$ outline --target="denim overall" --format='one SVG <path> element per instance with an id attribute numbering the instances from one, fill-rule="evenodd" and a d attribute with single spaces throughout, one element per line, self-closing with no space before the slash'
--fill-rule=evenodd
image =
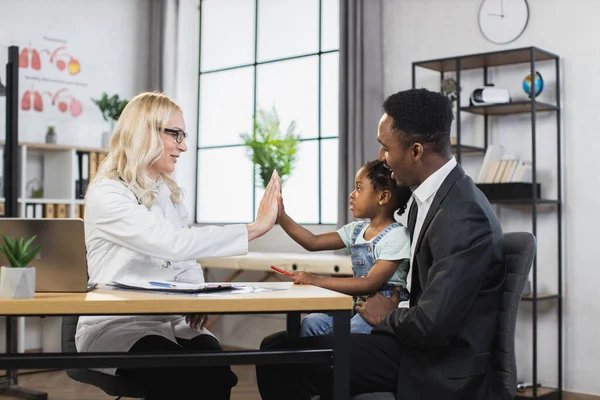
<path id="1" fill-rule="evenodd" d="M 375 263 L 374 249 L 377 244 L 387 233 L 393 229 L 402 226 L 396 222 L 390 225 L 383 230 L 371 241 L 357 244 L 356 240 L 367 222 L 356 225 L 351 238 L 351 258 L 354 277 L 362 277 L 366 276 Z M 307 336 L 326 335 L 332 333 L 332 317 L 323 313 L 311 313 L 302 322 L 300 330 L 300 336 Z M 373 327 L 362 318 L 357 312 L 351 320 L 351 333 L 355 333 L 370 334 Z M 393 292 L 394 286 L 386 283 L 377 291 L 387 297 L 391 297 Z M 400 301 L 408 300 L 409 294 L 407 290 L 402 288 L 400 296 Z M 353 301 L 356 305 L 357 298 Z"/>

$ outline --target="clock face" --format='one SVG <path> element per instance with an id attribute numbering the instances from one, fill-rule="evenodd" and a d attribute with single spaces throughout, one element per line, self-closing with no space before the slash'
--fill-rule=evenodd
<path id="1" fill-rule="evenodd" d="M 527 25 L 529 17 L 529 8 L 526 0 L 483 0 L 480 6 L 479 13 L 479 27 L 483 35 L 490 41 L 494 43 L 501 44 L 509 43 L 517 39 L 523 32 Z"/>

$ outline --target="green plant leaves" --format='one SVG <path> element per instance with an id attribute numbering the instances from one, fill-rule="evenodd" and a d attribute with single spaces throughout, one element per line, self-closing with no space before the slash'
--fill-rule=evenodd
<path id="1" fill-rule="evenodd" d="M 32 260 L 34 259 L 41 249 L 41 245 L 29 250 L 29 248 L 37 236 L 30 237 L 26 242 L 24 238 L 13 239 L 3 234 L 2 236 L 4 240 L 4 245 L 0 245 L 0 250 L 6 257 L 11 267 L 18 268 L 27 267 Z"/>
<path id="2" fill-rule="evenodd" d="M 128 100 L 122 99 L 116 94 L 111 97 L 109 97 L 107 93 L 103 93 L 100 99 L 92 99 L 93 102 L 98 106 L 102 113 L 104 119 L 109 122 L 118 120 L 123 110 L 126 106 L 128 104 Z"/>
<path id="3" fill-rule="evenodd" d="M 280 176 L 283 184 L 285 180 L 291 173 L 293 169 L 300 141 L 300 137 L 296 133 L 296 124 L 293 120 L 287 128 L 285 134 L 282 134 L 280 119 L 274 106 L 270 111 L 259 109 L 255 117 L 253 136 L 246 133 L 240 135 L 245 145 L 251 148 L 252 152 L 251 160 L 257 167 L 257 174 L 262 187 L 266 188 L 273 172 L 276 168 Z"/>

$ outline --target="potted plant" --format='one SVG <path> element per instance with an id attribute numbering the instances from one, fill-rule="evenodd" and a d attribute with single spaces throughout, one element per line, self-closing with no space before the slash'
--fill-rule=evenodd
<path id="1" fill-rule="evenodd" d="M 458 98 L 458 91 L 459 91 L 457 83 L 455 79 L 451 77 L 443 79 L 442 86 L 442 90 L 444 94 L 450 101 L 453 109 L 454 109 L 454 105 Z"/>
<path id="2" fill-rule="evenodd" d="M 271 111 L 263 110 L 258 110 L 254 120 L 254 131 L 252 135 L 245 133 L 240 135 L 243 141 L 244 145 L 249 147 L 252 151 L 251 158 L 252 162 L 257 166 L 257 182 L 265 189 L 270 179 L 274 169 L 277 170 L 281 178 L 282 185 L 293 170 L 294 164 L 300 141 L 300 137 L 296 133 L 296 124 L 293 120 L 287 128 L 284 135 L 281 130 L 280 119 L 274 106 Z"/>
<path id="3" fill-rule="evenodd" d="M 0 246 L 0 251 L 6 258 L 10 265 L 0 267 L 0 297 L 5 298 L 33 298 L 35 293 L 35 283 L 36 279 L 35 268 L 29 265 L 31 261 L 35 258 L 41 249 L 39 246 L 29 249 L 36 237 L 34 236 L 27 240 L 24 238 L 11 238 L 3 234 L 4 244 Z"/>
<path id="4" fill-rule="evenodd" d="M 110 131 L 102 133 L 102 147 L 107 148 L 116 122 L 119 118 L 123 110 L 128 103 L 128 100 L 122 99 L 116 94 L 110 97 L 104 92 L 100 99 L 91 99 L 99 108 L 105 121 L 110 122 Z"/>
<path id="5" fill-rule="evenodd" d="M 54 126 L 53 125 L 49 125 L 48 128 L 46 135 L 46 143 L 56 143 L 56 131 Z"/>
<path id="6" fill-rule="evenodd" d="M 452 123 L 452 127 L 451 142 L 453 145 L 456 144 L 456 137 L 454 133 L 455 129 L 456 120 L 455 103 L 457 103 L 458 97 L 458 92 L 462 89 L 459 88 L 456 80 L 452 77 L 446 77 L 442 82 L 442 93 L 450 100 L 452 109 L 454 114 L 455 118 Z"/>

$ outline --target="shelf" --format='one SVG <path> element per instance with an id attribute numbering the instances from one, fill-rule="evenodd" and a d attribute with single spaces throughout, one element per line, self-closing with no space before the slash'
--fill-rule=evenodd
<path id="1" fill-rule="evenodd" d="M 55 144 L 43 143 L 23 142 L 19 142 L 19 146 L 25 146 L 29 149 L 33 150 L 56 151 L 67 151 L 72 150 L 86 152 L 107 152 L 107 149 L 92 147 L 78 146 Z M 4 141 L 0 141 L 0 146 L 4 146 Z"/>
<path id="2" fill-rule="evenodd" d="M 455 54 L 445 53 L 446 57 L 412 62 L 412 88 L 422 87 L 417 80 L 422 74 L 429 79 L 438 73 L 438 79 L 455 77 L 460 87 L 465 79 L 474 84 L 487 82 L 491 75 L 504 74 L 502 66 L 508 66 L 506 73 L 514 72 L 523 76 L 535 70 L 546 67 L 553 70 L 557 76 L 560 74 L 559 56 L 536 47 L 527 47 L 474 54 Z M 515 122 L 526 125 L 529 132 L 527 138 L 534 142 L 531 148 L 535 149 L 535 141 L 541 141 L 535 122 L 539 112 L 539 119 L 556 119 L 556 138 L 559 142 L 543 140 L 548 147 L 547 151 L 560 145 L 561 107 L 558 108 L 560 91 L 558 78 L 550 84 L 554 90 L 548 98 L 540 97 L 529 98 L 524 93 L 509 103 L 476 105 L 468 101 L 469 93 L 462 97 L 466 102 L 459 102 L 457 112 L 459 122 L 463 112 L 470 118 L 482 116 L 486 124 L 475 129 L 482 132 L 482 136 L 471 136 L 467 143 L 480 146 L 464 146 L 464 124 L 458 123 L 453 128 L 455 135 L 461 138 L 461 143 L 451 142 L 454 155 L 459 150 L 464 159 L 470 160 L 472 155 L 485 156 L 487 147 L 499 140 L 499 144 L 510 139 L 506 137 L 493 137 L 488 117 L 492 116 L 492 121 L 513 115 L 517 116 Z M 556 213 L 559 232 L 555 241 L 559 249 L 563 244 L 563 239 L 561 235 L 562 201 L 560 194 L 542 191 L 538 170 L 532 172 L 532 179 L 537 176 L 534 182 L 521 182 L 516 178 L 517 182 L 477 183 L 477 187 L 496 209 L 513 209 L 528 215 L 519 219 L 531 219 L 531 223 L 535 227 L 540 214 L 547 212 Z M 554 293 L 549 288 L 543 293 L 537 292 L 519 295 L 519 304 L 527 309 L 533 307 L 535 324 L 539 320 L 535 310 L 538 305 L 543 309 L 549 307 L 557 312 L 559 322 L 564 312 L 560 306 L 564 296 Z M 561 389 L 537 386 L 516 394 L 514 400 L 530 399 L 559 400 L 562 394 Z M 539 385 L 542 366 L 539 358 L 541 353 L 555 352 L 554 346 L 531 347 L 532 365 L 526 369 L 533 368 L 533 374 L 536 378 L 535 384 Z M 560 151 L 557 150 L 557 168 L 543 172 L 551 175 L 553 181 L 560 187 L 562 180 L 560 172 Z M 559 274 L 552 274 L 560 289 L 564 283 L 561 273 L 564 268 L 564 262 L 561 258 L 555 259 Z M 563 354 L 563 342 L 557 340 L 557 354 Z M 559 355 L 558 376 L 565 370 Z M 537 340 L 539 330 L 532 329 L 533 341 Z M 506 172 L 498 181 L 506 181 L 507 172 L 501 169 L 500 173 Z M 529 157 L 519 156 L 523 162 Z M 543 382 L 553 387 L 554 382 Z M 543 186 L 553 187 L 544 181 Z M 419 71 L 425 68 L 431 72 Z M 540 252 L 534 258 L 539 260 Z M 533 149 L 531 157 L 536 157 Z M 540 288 L 532 282 L 532 287 Z M 558 330 L 563 328 L 559 323 Z"/>
<path id="3" fill-rule="evenodd" d="M 417 66 L 440 72 L 447 72 L 456 71 L 457 67 L 457 60 L 460 60 L 460 69 L 464 70 L 480 68 L 525 63 L 531 62 L 531 51 L 534 50 L 535 61 L 553 60 L 558 58 L 558 56 L 535 47 L 527 47 L 518 49 L 476 54 L 423 61 L 414 63 Z"/>
<path id="4" fill-rule="evenodd" d="M 545 400 L 560 399 L 560 392 L 556 389 L 552 388 L 538 387 L 536 392 L 537 398 L 542 398 Z M 529 387 L 525 392 L 521 393 L 517 392 L 515 398 L 520 400 L 525 399 L 533 399 L 533 389 Z"/>
<path id="5" fill-rule="evenodd" d="M 85 199 L 75 199 L 74 202 L 74 204 L 79 205 L 84 205 L 85 203 Z"/>
<path id="6" fill-rule="evenodd" d="M 457 149 L 459 146 L 461 150 L 461 154 L 484 154 L 485 152 L 485 148 L 481 147 L 466 145 L 457 145 L 453 144 L 452 147 L 453 152 L 457 153 Z"/>
<path id="7" fill-rule="evenodd" d="M 18 198 L 18 202 L 20 203 L 24 202 L 30 204 L 70 204 L 75 200 L 66 199 L 62 199 L 40 198 L 29 198 L 21 199 L 23 198 Z"/>
<path id="8" fill-rule="evenodd" d="M 496 104 L 480 106 L 461 107 L 461 111 L 482 115 L 506 115 L 526 113 L 531 112 L 531 106 L 532 102 L 527 100 L 522 101 L 518 101 L 502 104 Z M 558 110 L 557 106 L 551 104 L 534 101 L 536 111 L 549 111 Z"/>
<path id="9" fill-rule="evenodd" d="M 536 301 L 540 301 L 551 300 L 559 299 L 561 297 L 557 294 L 550 294 L 538 293 L 537 296 Z M 532 302 L 533 300 L 532 294 L 526 294 L 521 297 L 521 301 Z"/>

